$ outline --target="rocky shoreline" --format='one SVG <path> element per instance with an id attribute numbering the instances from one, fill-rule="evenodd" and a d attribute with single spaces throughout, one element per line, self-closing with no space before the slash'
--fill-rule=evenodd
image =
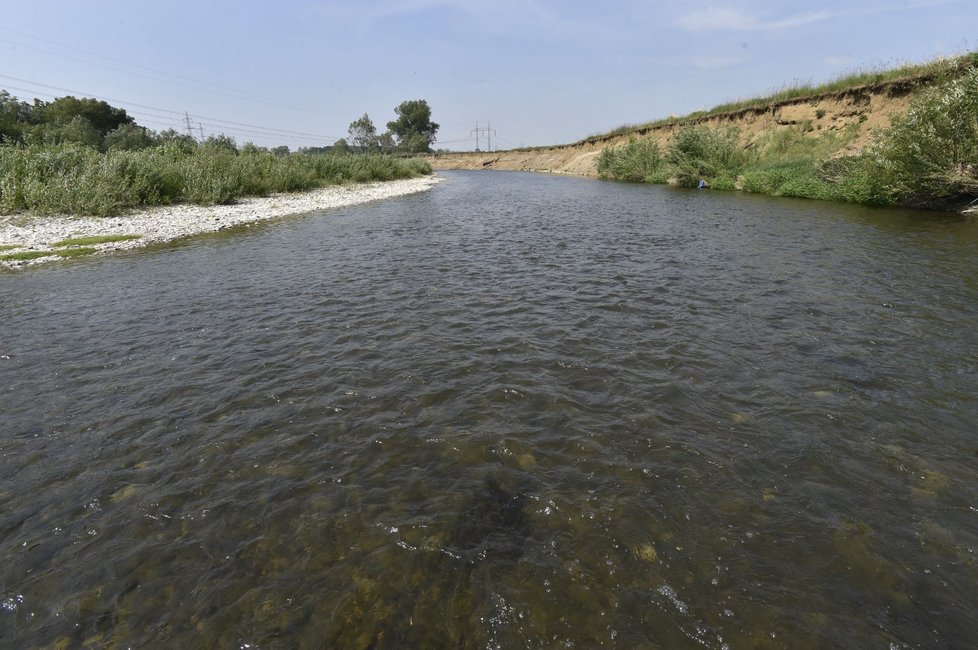
<path id="1" fill-rule="evenodd" d="M 183 204 L 135 211 L 111 217 L 95 217 L 12 215 L 0 215 L 0 268 L 17 268 L 54 261 L 73 256 L 72 251 L 97 254 L 118 250 L 128 250 L 199 234 L 213 232 L 244 224 L 359 204 L 421 192 L 429 189 L 443 179 L 429 176 L 413 179 L 327 187 L 306 192 L 242 199 L 231 205 L 205 206 Z M 56 243 L 84 238 L 127 238 L 121 241 L 55 246 Z M 17 255 L 27 253 L 30 259 L 16 259 Z"/>

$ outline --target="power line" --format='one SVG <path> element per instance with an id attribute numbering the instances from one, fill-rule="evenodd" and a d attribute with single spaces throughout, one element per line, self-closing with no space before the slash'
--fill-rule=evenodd
<path id="1" fill-rule="evenodd" d="M 227 96 L 228 92 L 259 99 L 278 105 L 294 109 L 318 113 L 329 113 L 348 116 L 351 112 L 343 110 L 310 107 L 294 102 L 284 101 L 280 99 L 260 94 L 219 85 L 185 76 L 171 73 L 100 54 L 1 26 L 0 30 L 39 41 L 98 58 L 154 73 L 154 74 L 190 82 L 197 85 L 192 86 L 147 76 L 128 70 L 111 67 L 9 40 L 5 39 L 0 39 L 6 42 L 63 58 L 102 68 L 164 82 L 201 91 Z M 218 92 L 215 88 L 227 92 Z M 241 97 L 231 97 L 237 99 Z"/>

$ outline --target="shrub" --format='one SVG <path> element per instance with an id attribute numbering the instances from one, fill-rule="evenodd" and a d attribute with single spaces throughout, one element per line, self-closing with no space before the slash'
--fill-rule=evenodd
<path id="1" fill-rule="evenodd" d="M 713 178 L 710 187 L 716 190 L 722 190 L 731 191 L 737 189 L 737 185 L 736 178 L 722 173 L 720 176 Z"/>
<path id="2" fill-rule="evenodd" d="M 749 159 L 749 154 L 739 146 L 737 129 L 718 130 L 700 126 L 686 126 L 678 132 L 666 153 L 666 158 L 678 183 L 687 187 L 696 187 L 702 178 L 714 185 L 717 180 L 737 178 Z"/>
<path id="3" fill-rule="evenodd" d="M 626 144 L 617 148 L 607 147 L 600 154 L 597 163 L 597 170 L 599 175 L 605 178 L 611 178 L 622 181 L 637 182 L 654 182 L 660 178 L 665 179 L 662 170 L 662 159 L 657 142 L 651 139 L 639 140 L 632 139 Z"/>
<path id="4" fill-rule="evenodd" d="M 917 97 L 905 115 L 894 117 L 890 128 L 878 134 L 869 152 L 873 173 L 880 177 L 897 202 L 920 207 L 939 207 L 978 196 L 978 68 L 964 75 Z"/>

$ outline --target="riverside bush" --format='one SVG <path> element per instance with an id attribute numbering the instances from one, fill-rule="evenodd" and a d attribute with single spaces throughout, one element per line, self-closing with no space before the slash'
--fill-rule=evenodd
<path id="1" fill-rule="evenodd" d="M 597 163 L 597 170 L 600 177 L 630 182 L 665 182 L 665 177 L 663 173 L 663 161 L 657 142 L 649 139 L 643 140 L 631 139 L 626 145 L 616 148 L 605 148 L 599 156 Z"/>
<path id="2" fill-rule="evenodd" d="M 665 156 L 673 176 L 679 185 L 689 187 L 696 187 L 702 178 L 715 186 L 718 180 L 723 188 L 734 189 L 731 179 L 735 179 L 748 162 L 749 154 L 739 145 L 737 129 L 718 130 L 700 126 L 686 126 L 679 131 L 668 148 Z"/>
<path id="3" fill-rule="evenodd" d="M 431 173 L 431 166 L 421 160 L 399 159 L 384 155 L 330 155 L 294 154 L 279 156 L 258 149 L 239 154 L 226 147 L 215 146 L 187 147 L 178 142 L 166 142 L 157 146 L 136 150 L 113 149 L 106 153 L 79 144 L 39 145 L 0 145 L 0 212 L 74 213 L 108 216 L 130 208 L 187 202 L 203 204 L 228 203 L 242 196 L 260 196 L 275 192 L 292 192 L 348 182 L 382 181 L 409 178 Z"/>
<path id="4" fill-rule="evenodd" d="M 940 207 L 978 197 L 978 69 L 973 69 L 966 74 L 943 85 L 925 92 L 914 99 L 906 115 L 894 117 L 890 128 L 878 135 L 870 148 L 867 163 L 874 175 L 880 178 L 896 203 L 921 207 Z"/>

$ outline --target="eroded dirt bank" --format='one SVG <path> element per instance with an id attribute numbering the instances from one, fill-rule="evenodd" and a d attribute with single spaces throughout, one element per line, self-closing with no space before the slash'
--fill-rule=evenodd
<path id="1" fill-rule="evenodd" d="M 688 125 L 704 125 L 710 127 L 737 127 L 744 145 L 750 145 L 770 130 L 802 127 L 810 137 L 817 137 L 851 128 L 856 129 L 859 135 L 847 146 L 847 152 L 856 152 L 869 142 L 873 131 L 889 126 L 891 115 L 906 112 L 913 93 L 928 84 L 928 79 L 915 78 L 888 82 L 869 86 L 860 86 L 825 94 L 782 101 L 767 105 L 690 119 L 686 119 L 637 130 L 629 134 L 593 138 L 579 143 L 552 147 L 492 152 L 442 154 L 425 157 L 436 170 L 459 169 L 487 169 L 537 171 L 596 177 L 597 158 L 604 147 L 624 144 L 631 138 L 654 138 L 664 150 L 676 130 Z"/>

